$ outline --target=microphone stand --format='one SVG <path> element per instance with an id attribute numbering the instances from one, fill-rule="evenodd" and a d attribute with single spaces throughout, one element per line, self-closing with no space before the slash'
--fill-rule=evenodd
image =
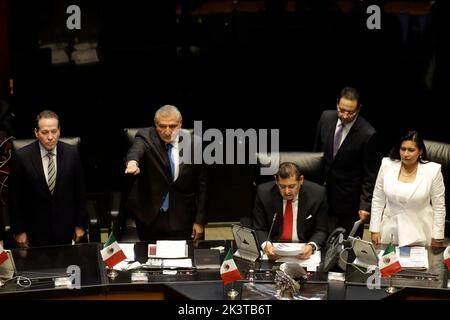
<path id="1" fill-rule="evenodd" d="M 269 230 L 267 238 L 265 244 L 264 249 L 264 253 L 266 253 L 266 248 L 269 241 L 270 237 L 275 221 L 276 221 L 277 213 L 275 212 L 273 216 L 272 222 Z"/>

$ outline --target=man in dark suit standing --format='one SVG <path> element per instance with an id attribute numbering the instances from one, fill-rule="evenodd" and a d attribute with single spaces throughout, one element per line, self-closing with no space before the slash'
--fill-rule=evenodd
<path id="1" fill-rule="evenodd" d="M 324 151 L 325 173 L 329 207 L 330 231 L 338 226 L 345 228 L 347 236 L 353 226 L 354 222 L 360 219 L 369 220 L 372 195 L 379 165 L 379 157 L 376 144 L 376 131 L 360 114 L 359 94 L 356 89 L 349 87 L 344 87 L 337 102 L 337 112 L 333 110 L 327 110 L 322 113 L 317 129 L 315 145 L 315 151 Z M 355 235 L 363 237 L 363 223 Z"/>
<path id="2" fill-rule="evenodd" d="M 11 215 L 12 229 L 17 244 L 21 247 L 64 244 L 71 244 L 72 240 L 78 242 L 85 236 L 86 218 L 86 193 L 82 167 L 77 148 L 60 141 L 60 128 L 59 119 L 56 113 L 46 110 L 37 115 L 35 131 L 36 141 L 18 150 L 15 155 L 11 172 Z"/>
<path id="3" fill-rule="evenodd" d="M 194 135 L 181 135 L 182 115 L 175 106 L 167 105 L 160 108 L 155 114 L 154 121 L 155 127 L 144 128 L 137 132 L 134 142 L 127 154 L 125 174 L 138 175 L 130 193 L 128 200 L 127 207 L 135 216 L 138 235 L 141 240 L 170 239 L 199 239 L 203 236 L 206 219 L 206 168 L 201 164 L 196 164 L 192 161 L 182 161 L 187 160 L 181 153 L 194 146 Z M 191 137 L 185 141 L 181 137 Z"/>
<path id="4" fill-rule="evenodd" d="M 325 188 L 313 182 L 305 180 L 295 163 L 286 162 L 281 164 L 275 177 L 275 181 L 265 183 L 258 186 L 253 213 L 253 225 L 260 242 L 265 241 L 268 237 L 272 223 L 273 227 L 270 235 L 270 239 L 290 241 L 308 242 L 303 251 L 297 258 L 306 259 L 320 247 L 324 245 L 327 234 L 327 212 L 328 208 Z M 278 259 L 271 242 L 261 243 L 270 260 Z"/>

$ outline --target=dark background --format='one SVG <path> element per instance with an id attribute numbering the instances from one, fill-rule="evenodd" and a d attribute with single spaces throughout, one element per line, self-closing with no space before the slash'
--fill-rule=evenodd
<path id="1" fill-rule="evenodd" d="M 450 55 L 446 46 L 450 35 L 447 20 L 449 2 L 436 0 L 432 7 L 429 1 L 290 1 L 284 0 L 248 1 L 168 0 L 86 1 L 50 0 L 41 1 L 1 0 L 5 4 L 9 29 L 7 35 L 11 62 L 7 71 L 14 80 L 14 94 L 6 97 L 14 114 L 14 135 L 19 138 L 31 138 L 35 115 L 43 109 L 52 109 L 60 115 L 63 136 L 81 136 L 89 193 L 99 194 L 120 190 L 123 184 L 124 157 L 123 128 L 148 126 L 153 123 L 153 113 L 163 104 L 175 104 L 183 114 L 185 127 L 193 127 L 193 120 L 202 120 L 204 130 L 208 128 L 280 128 L 280 150 L 312 150 L 316 124 L 323 110 L 333 108 L 342 86 L 353 86 L 361 91 L 362 113 L 380 133 L 382 151 L 386 152 L 402 132 L 410 128 L 418 129 L 426 139 L 450 142 L 447 117 Z M 214 166 L 210 168 L 210 211 L 212 221 L 233 221 L 252 208 L 252 172 L 245 166 Z M 45 43 L 68 42 L 68 54 L 76 41 L 96 41 L 100 62 L 88 65 L 76 65 L 72 61 L 62 65 L 51 65 L 51 50 L 39 48 Z M 75 3 L 81 7 L 81 30 L 70 31 L 66 27 L 66 7 Z M 366 9 L 371 3 L 382 7 L 381 30 L 368 30 Z"/>

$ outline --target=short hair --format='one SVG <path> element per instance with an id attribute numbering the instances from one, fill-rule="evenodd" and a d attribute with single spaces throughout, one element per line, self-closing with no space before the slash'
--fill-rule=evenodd
<path id="1" fill-rule="evenodd" d="M 180 123 L 182 121 L 182 117 L 181 113 L 178 109 L 178 108 L 172 105 L 164 105 L 164 106 L 160 108 L 155 112 L 154 119 L 155 124 L 156 124 L 159 118 L 162 117 L 168 117 L 174 113 L 175 113 Z"/>
<path id="2" fill-rule="evenodd" d="M 39 121 L 42 119 L 51 119 L 53 118 L 57 120 L 58 122 L 58 127 L 60 127 L 60 123 L 58 115 L 53 111 L 49 110 L 44 110 L 39 113 L 36 118 L 35 129 L 38 130 L 39 130 Z"/>
<path id="3" fill-rule="evenodd" d="M 280 178 L 285 179 L 289 178 L 293 176 L 294 176 L 296 180 L 300 180 L 301 175 L 299 167 L 294 163 L 290 162 L 284 162 L 280 164 L 278 171 L 275 176 L 277 180 Z"/>
<path id="4" fill-rule="evenodd" d="M 353 101 L 357 101 L 359 108 L 359 94 L 357 90 L 355 88 L 351 87 L 344 87 L 341 91 L 339 99 L 344 98 Z"/>
<path id="5" fill-rule="evenodd" d="M 400 154 L 400 150 L 401 146 L 404 141 L 411 141 L 415 142 L 418 148 L 421 152 L 421 156 L 419 158 L 419 162 L 424 163 L 428 161 L 428 159 L 425 145 L 424 141 L 417 131 L 413 130 L 409 130 L 406 134 L 402 136 L 391 150 L 389 156 L 391 160 L 399 160 L 401 159 Z"/>

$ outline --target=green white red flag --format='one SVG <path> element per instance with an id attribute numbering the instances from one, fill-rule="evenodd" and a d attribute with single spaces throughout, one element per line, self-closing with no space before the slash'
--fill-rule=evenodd
<path id="1" fill-rule="evenodd" d="M 114 233 L 111 233 L 101 252 L 102 258 L 106 265 L 110 268 L 112 268 L 117 264 L 122 261 L 126 259 L 126 257 L 124 253 L 117 242 L 113 234 Z"/>
<path id="2" fill-rule="evenodd" d="M 402 268 L 397 258 L 394 246 L 393 246 L 391 242 L 386 248 L 382 257 L 379 262 L 379 266 L 381 274 L 382 274 L 383 278 L 386 278 L 398 272 L 402 271 Z"/>
<path id="3" fill-rule="evenodd" d="M 241 275 L 233 259 L 231 250 L 230 248 L 221 266 L 220 271 L 221 277 L 225 285 L 241 279 Z"/>
<path id="4" fill-rule="evenodd" d="M 449 270 L 450 270 L 450 243 L 449 243 L 445 250 L 443 255 L 444 259 L 444 262 Z"/>
<path id="5" fill-rule="evenodd" d="M 7 252 L 5 251 L 4 250 L 1 244 L 0 245 L 0 265 L 5 262 L 9 258 Z"/>

